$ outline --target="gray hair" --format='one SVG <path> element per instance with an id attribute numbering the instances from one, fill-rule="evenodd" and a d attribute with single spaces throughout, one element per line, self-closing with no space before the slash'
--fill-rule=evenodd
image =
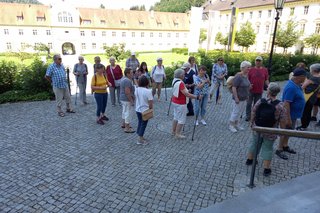
<path id="1" fill-rule="evenodd" d="M 53 56 L 53 60 L 58 60 L 56 59 L 61 58 L 61 55 L 60 54 L 56 54 Z"/>
<path id="2" fill-rule="evenodd" d="M 179 68 L 175 70 L 174 73 L 174 78 L 181 78 L 181 77 L 185 72 L 183 69 Z"/>
<path id="3" fill-rule="evenodd" d="M 115 57 L 111 56 L 109 59 L 109 61 L 114 60 L 115 61 L 116 60 Z"/>
<path id="4" fill-rule="evenodd" d="M 245 61 L 241 62 L 240 68 L 241 70 L 246 67 L 251 67 L 252 64 L 248 61 Z"/>
<path id="5" fill-rule="evenodd" d="M 268 87 L 268 92 L 270 95 L 271 96 L 276 97 L 281 90 L 280 86 L 276 83 L 275 82 L 271 82 Z"/>
<path id="6" fill-rule="evenodd" d="M 101 60 L 99 56 L 95 56 L 97 57 L 94 57 L 94 60 Z"/>
<path id="7" fill-rule="evenodd" d="M 80 55 L 79 57 L 78 55 L 78 59 L 84 59 L 84 57 Z"/>
<path id="8" fill-rule="evenodd" d="M 314 63 L 316 64 L 312 64 L 310 67 L 310 72 L 314 72 L 319 73 L 320 71 L 320 63 Z"/>

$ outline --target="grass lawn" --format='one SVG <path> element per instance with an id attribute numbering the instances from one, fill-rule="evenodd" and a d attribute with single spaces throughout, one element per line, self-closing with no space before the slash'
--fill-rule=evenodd
<path id="1" fill-rule="evenodd" d="M 22 64 L 29 65 L 33 62 L 34 58 L 26 59 L 22 62 L 20 58 L 13 56 L 0 56 L 0 61 L 4 60 L 7 61 L 11 61 L 15 63 L 16 64 Z"/>
<path id="2" fill-rule="evenodd" d="M 174 63 L 181 61 L 186 62 L 188 59 L 188 55 L 179 54 L 175 53 L 167 52 L 163 52 L 165 53 L 139 53 L 137 57 L 140 63 L 144 61 L 145 62 L 146 62 L 150 70 L 152 66 L 156 65 L 156 60 L 158 57 L 162 57 L 164 66 L 171 66 L 173 62 Z M 101 59 L 103 64 L 108 65 L 109 63 L 108 59 L 107 59 L 106 55 L 101 54 L 97 54 L 93 55 L 94 54 L 90 54 L 86 55 L 83 55 L 87 61 L 88 61 L 93 64 L 94 62 L 94 57 L 99 55 Z M 117 62 L 123 69 L 125 66 L 125 61 L 127 60 L 123 60 L 119 62 Z"/>

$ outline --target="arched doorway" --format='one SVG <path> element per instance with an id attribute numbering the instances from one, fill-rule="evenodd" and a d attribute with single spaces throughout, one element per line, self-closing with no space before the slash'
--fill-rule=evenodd
<path id="1" fill-rule="evenodd" d="M 76 54 L 75 47 L 72 43 L 68 42 L 65 42 L 62 46 L 62 54 L 65 55 L 74 55 Z"/>

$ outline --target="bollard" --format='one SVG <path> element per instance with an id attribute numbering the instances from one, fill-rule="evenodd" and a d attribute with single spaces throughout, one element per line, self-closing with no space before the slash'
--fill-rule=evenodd
<path id="1" fill-rule="evenodd" d="M 69 92 L 71 96 L 71 92 L 70 81 L 70 72 L 69 67 L 66 68 L 67 72 L 67 79 L 69 91 Z"/>

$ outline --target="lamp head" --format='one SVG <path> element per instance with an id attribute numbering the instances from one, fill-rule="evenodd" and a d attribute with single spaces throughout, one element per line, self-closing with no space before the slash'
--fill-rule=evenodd
<path id="1" fill-rule="evenodd" d="M 285 0 L 274 0 L 275 9 L 278 10 L 282 10 L 284 6 Z"/>

